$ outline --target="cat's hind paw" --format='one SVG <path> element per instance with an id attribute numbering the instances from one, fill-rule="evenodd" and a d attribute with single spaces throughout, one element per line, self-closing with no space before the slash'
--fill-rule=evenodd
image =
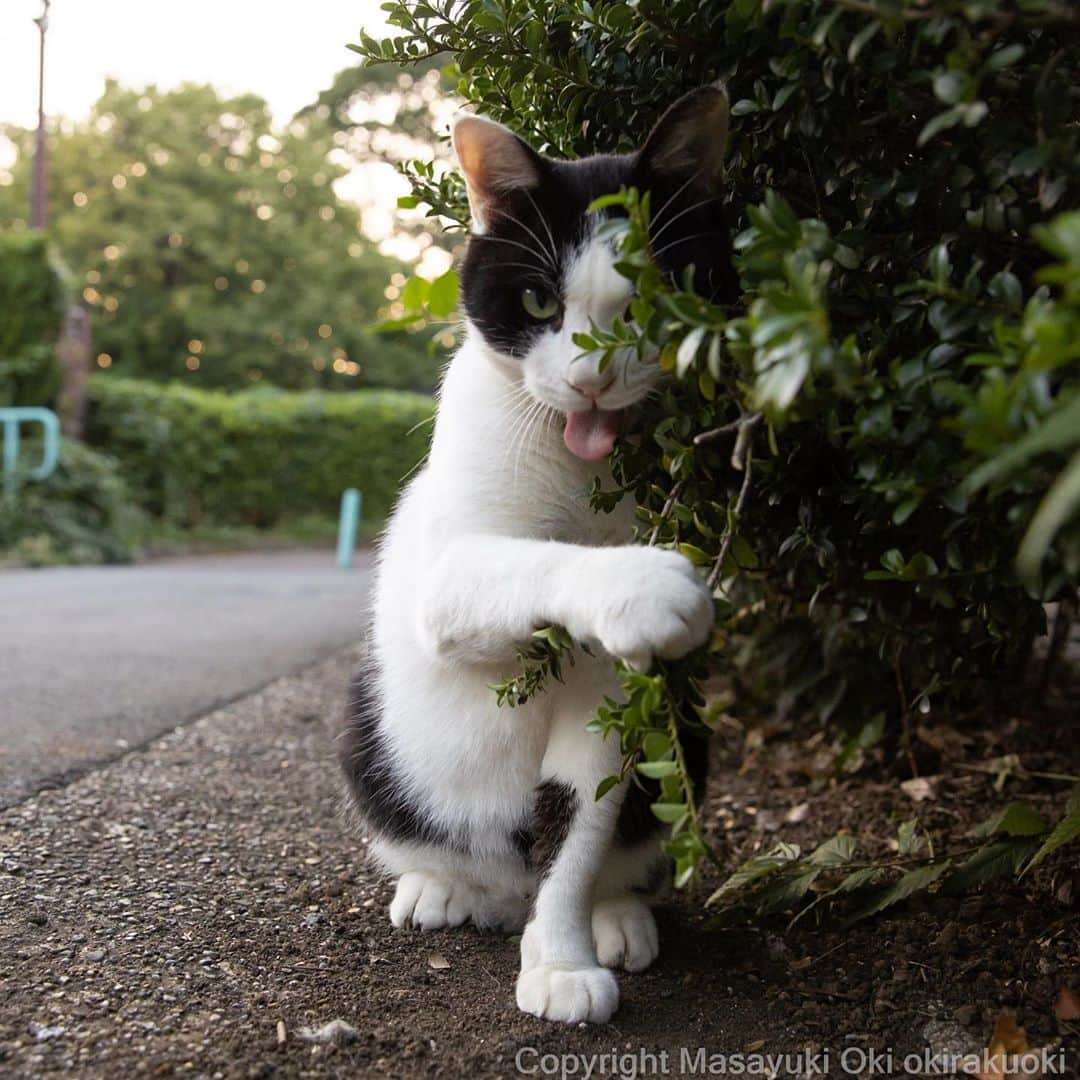
<path id="1" fill-rule="evenodd" d="M 471 921 L 478 929 L 515 932 L 523 927 L 529 907 L 525 896 L 494 895 L 463 880 L 445 877 L 426 871 L 409 871 L 399 878 L 389 912 L 392 924 L 397 928 L 414 927 L 425 931 L 459 926 Z"/>
<path id="2" fill-rule="evenodd" d="M 626 896 L 599 901 L 594 907 L 592 917 L 592 932 L 599 962 L 607 968 L 622 968 L 630 972 L 642 972 L 651 965 L 659 953 L 658 933 L 654 917 L 648 905 L 636 897 Z"/>
<path id="3" fill-rule="evenodd" d="M 619 993 L 616 979 L 606 967 L 580 967 L 560 965 L 550 965 L 524 970 L 519 974 L 516 987 L 516 1001 L 521 1010 L 546 1020 L 570 1023 L 604 1023 L 614 1014 L 619 1002 Z"/>
<path id="4" fill-rule="evenodd" d="M 392 924 L 398 928 L 412 926 L 424 931 L 459 926 L 468 921 L 477 905 L 476 891 L 461 882 L 449 881 L 425 871 L 412 871 L 404 874 L 399 878 L 389 912 Z"/>

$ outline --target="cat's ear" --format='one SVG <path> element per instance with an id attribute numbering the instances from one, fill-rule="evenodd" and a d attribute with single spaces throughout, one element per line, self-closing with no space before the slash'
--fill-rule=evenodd
<path id="1" fill-rule="evenodd" d="M 541 158 L 526 143 L 504 126 L 480 116 L 462 113 L 455 121 L 452 132 L 453 145 L 465 177 L 474 231 L 482 232 L 490 227 L 492 217 L 497 213 L 501 202 L 513 191 L 538 187 L 541 180 Z"/>
<path id="2" fill-rule="evenodd" d="M 722 84 L 716 83 L 692 90 L 670 106 L 653 128 L 640 152 L 640 162 L 648 171 L 693 179 L 696 184 L 708 190 L 714 190 L 719 182 L 727 142 L 730 112 L 728 96 Z"/>

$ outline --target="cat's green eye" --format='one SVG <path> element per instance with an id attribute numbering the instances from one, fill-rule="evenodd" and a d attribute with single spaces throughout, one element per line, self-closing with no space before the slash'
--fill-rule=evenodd
<path id="1" fill-rule="evenodd" d="M 525 288 L 521 295 L 522 306 L 531 317 L 539 321 L 547 321 L 558 315 L 561 306 L 557 298 L 549 294 L 545 290 L 536 288 Z"/>

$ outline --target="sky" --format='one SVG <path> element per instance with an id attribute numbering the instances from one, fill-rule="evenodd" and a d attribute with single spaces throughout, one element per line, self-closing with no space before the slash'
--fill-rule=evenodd
<path id="1" fill-rule="evenodd" d="M 209 82 L 228 92 L 254 91 L 268 100 L 277 121 L 284 121 L 329 85 L 336 71 L 358 59 L 345 46 L 356 39 L 361 26 L 375 34 L 385 27 L 378 0 L 183 0 L 52 0 L 47 41 L 46 111 L 78 118 L 85 116 L 110 75 L 131 86 L 154 82 L 167 89 L 184 81 Z M 38 32 L 32 20 L 42 11 L 42 0 L 0 0 L 0 122 L 36 125 Z"/>

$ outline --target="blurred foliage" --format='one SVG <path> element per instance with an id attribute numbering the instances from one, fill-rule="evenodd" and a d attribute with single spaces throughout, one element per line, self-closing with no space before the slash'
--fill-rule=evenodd
<path id="1" fill-rule="evenodd" d="M 113 563 L 130 561 L 136 552 L 144 517 L 133 502 L 131 492 L 115 459 L 73 441 L 62 438 L 57 469 L 44 481 L 17 476 L 15 491 L 9 497 L 0 496 L 0 565 L 51 565 L 63 563 Z M 20 458 L 21 468 L 28 468 L 41 457 L 41 443 L 25 439 Z"/>
<path id="2" fill-rule="evenodd" d="M 634 149 L 666 106 L 690 88 L 721 78 L 730 90 L 733 118 L 723 199 L 731 223 L 744 298 L 729 311 L 660 276 L 648 254 L 649 199 L 627 191 L 607 202 L 622 271 L 637 286 L 630 319 L 580 337 L 583 352 L 633 344 L 673 376 L 641 412 L 638 437 L 621 441 L 613 460 L 618 490 L 593 492 L 599 510 L 628 495 L 637 501 L 643 538 L 677 548 L 703 568 L 717 592 L 717 627 L 709 649 L 678 664 L 661 665 L 603 718 L 635 761 L 661 763 L 689 791 L 669 723 L 688 687 L 721 673 L 734 691 L 722 707 L 733 715 L 802 718 L 841 733 L 836 764 L 851 769 L 882 736 L 901 744 L 914 719 L 1014 691 L 1044 620 L 1042 601 L 1074 594 L 1080 574 L 1076 406 L 1078 362 L 1077 214 L 1061 214 L 1080 203 L 1080 8 L 1055 0 L 1003 5 L 989 0 L 691 0 L 536 3 L 531 0 L 399 0 L 386 8 L 399 37 L 360 40 L 369 60 L 406 64 L 449 54 L 458 66 L 460 96 L 548 152 L 566 156 Z M 415 200 L 456 221 L 467 214 L 461 183 L 426 171 L 412 168 Z M 694 823 L 692 795 L 669 807 L 679 878 L 686 879 L 705 851 Z"/>
<path id="3" fill-rule="evenodd" d="M 418 173 L 429 178 L 453 176 L 447 132 L 447 120 L 458 101 L 453 94 L 455 82 L 443 57 L 435 56 L 406 67 L 392 64 L 361 64 L 340 70 L 331 84 L 299 117 L 314 116 L 334 129 L 336 142 L 360 167 L 395 169 L 409 176 Z M 395 223 L 396 230 L 416 235 L 423 245 L 434 243 L 449 249 L 451 238 L 431 220 L 419 215 L 400 215 Z M 412 210 L 417 204 L 410 194 L 400 199 L 399 207 Z"/>
<path id="4" fill-rule="evenodd" d="M 359 391 L 346 395 L 312 391 L 293 394 L 265 387 L 233 394 L 98 375 L 91 379 L 88 442 L 105 446 L 118 459 L 142 506 L 153 516 L 176 526 L 238 524 L 265 527 L 307 515 L 336 516 L 342 490 L 351 486 L 362 490 L 364 520 L 380 520 L 387 514 L 402 480 L 424 456 L 433 404 L 427 396 L 388 390 Z"/>
<path id="5" fill-rule="evenodd" d="M 23 233 L 0 235 L 0 406 L 49 404 L 58 387 L 60 377 L 55 348 L 62 324 L 66 294 L 60 269 L 52 258 L 45 237 L 39 234 Z"/>
<path id="6" fill-rule="evenodd" d="M 367 330 L 382 304 L 387 277 L 403 267 L 379 253 L 360 231 L 359 212 L 335 193 L 334 183 L 346 173 L 333 129 L 313 115 L 295 121 L 283 131 L 274 131 L 265 101 L 251 94 L 227 99 L 210 87 L 189 85 L 170 91 L 127 89 L 111 81 L 84 122 L 61 121 L 49 135 L 49 218 L 51 235 L 94 313 L 94 350 L 115 373 L 164 379 L 178 376 L 195 386 L 238 387 L 262 380 L 291 388 L 352 389 L 366 384 L 430 390 L 437 374 L 423 342 L 404 333 L 376 339 Z M 24 228 L 33 133 L 7 128 L 19 152 L 9 185 L 0 187 L 0 229 Z"/>

